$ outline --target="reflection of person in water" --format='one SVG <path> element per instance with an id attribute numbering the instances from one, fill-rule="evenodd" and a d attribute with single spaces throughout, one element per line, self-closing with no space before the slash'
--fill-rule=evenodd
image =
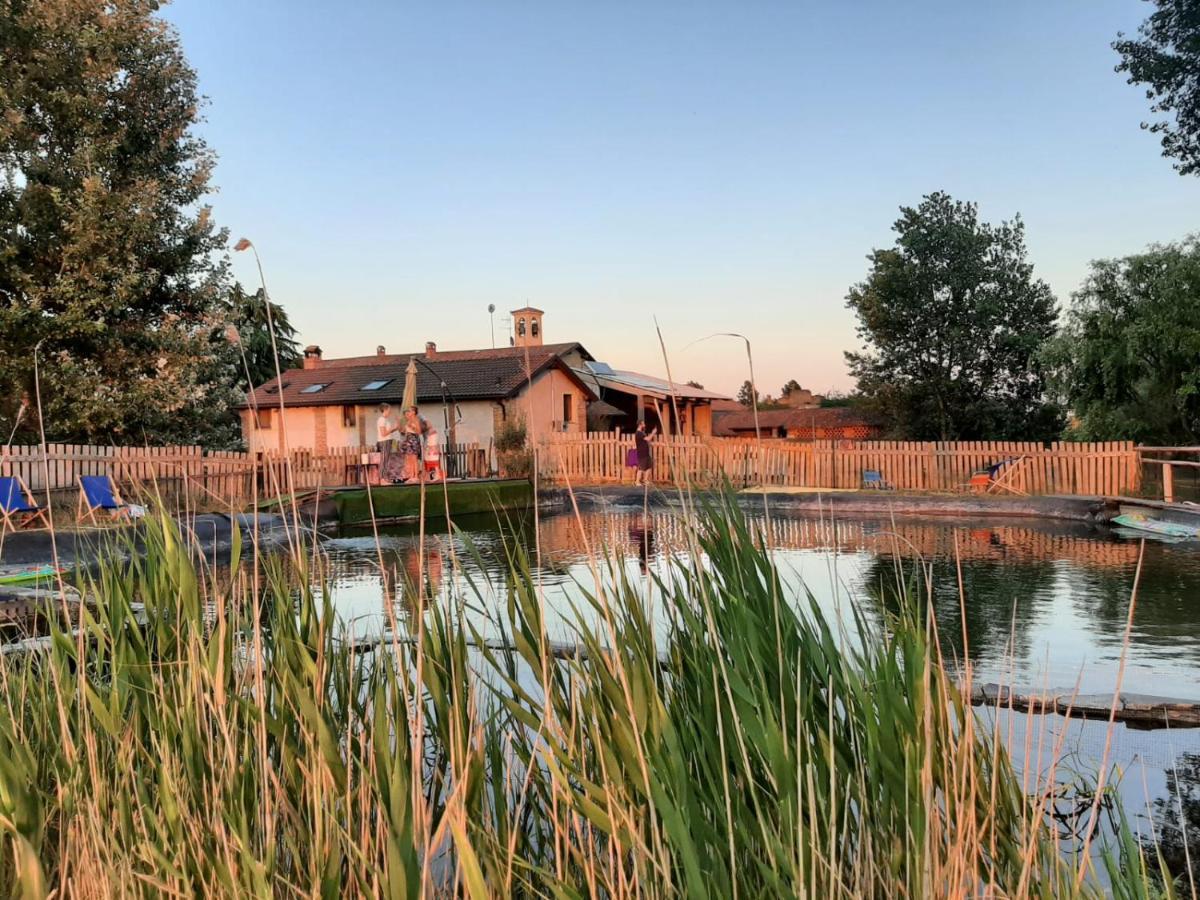
<path id="1" fill-rule="evenodd" d="M 650 517 L 644 514 L 634 516 L 629 527 L 629 538 L 636 548 L 639 560 L 639 566 L 643 574 L 648 574 L 649 561 L 654 552 L 654 530 Z"/>
<path id="2" fill-rule="evenodd" d="M 401 549 L 403 572 L 403 595 L 416 605 L 436 597 L 440 589 L 443 576 L 443 557 L 439 542 L 427 540 L 422 554 L 419 544 L 415 542 Z"/>

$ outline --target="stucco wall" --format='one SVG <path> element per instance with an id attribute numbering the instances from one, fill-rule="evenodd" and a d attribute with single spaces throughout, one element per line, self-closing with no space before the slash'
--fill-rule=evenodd
<path id="1" fill-rule="evenodd" d="M 555 431 L 580 432 L 586 430 L 586 395 L 576 382 L 558 369 L 552 369 L 537 377 L 531 386 L 523 389 L 517 396 L 506 404 L 510 415 L 516 414 L 526 421 L 527 432 L 533 440 Z M 571 397 L 573 415 L 571 421 L 565 429 L 561 425 L 563 418 L 563 397 L 568 393 Z"/>

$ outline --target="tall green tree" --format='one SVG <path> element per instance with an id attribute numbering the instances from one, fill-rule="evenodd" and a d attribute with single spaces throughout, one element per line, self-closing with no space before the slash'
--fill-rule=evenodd
<path id="1" fill-rule="evenodd" d="M 1047 347 L 1046 358 L 1053 374 L 1052 382 L 1076 417 L 1070 434 L 1083 440 L 1130 439 L 1157 445 L 1200 444 L 1200 237 L 1192 237 L 1178 244 L 1150 247 L 1147 252 L 1120 259 L 1096 261 L 1080 290 L 1074 294 L 1061 336 Z"/>
<path id="2" fill-rule="evenodd" d="M 215 156 L 195 132 L 200 106 L 195 74 L 183 55 L 177 35 L 156 14 L 156 0 L 11 0 L 0 4 L 0 418 L 13 422 L 23 394 L 34 395 L 34 355 L 36 347 L 44 427 L 49 438 L 100 443 L 187 442 L 229 443 L 235 437 L 227 411 L 235 396 L 236 354 L 224 339 L 221 300 L 226 287 L 225 234 L 216 228 L 204 203 Z M 26 435 L 36 434 L 36 419 L 25 415 Z"/>
<path id="3" fill-rule="evenodd" d="M 1128 74 L 1128 83 L 1144 86 L 1152 114 L 1159 117 L 1155 121 L 1142 123 L 1143 128 L 1160 135 L 1164 155 L 1174 159 L 1176 170 L 1185 175 L 1200 172 L 1200 0 L 1149 0 L 1156 9 L 1139 28 L 1136 39 L 1120 34 L 1112 46 L 1122 57 L 1115 71 Z"/>
<path id="4" fill-rule="evenodd" d="M 845 355 L 867 405 L 891 420 L 896 436 L 920 440 L 995 439 L 1044 439 L 1057 433 L 1061 423 L 1056 409 L 1046 401 L 1038 350 L 1055 331 L 1056 303 L 1047 284 L 1033 277 L 1020 218 L 995 226 L 979 221 L 975 204 L 956 201 L 941 192 L 926 196 L 917 208 L 903 207 L 893 229 L 897 235 L 894 247 L 871 252 L 868 279 L 850 289 L 846 303 L 858 316 L 857 332 L 866 349 Z"/>
<path id="5" fill-rule="evenodd" d="M 235 283 L 226 300 L 226 316 L 233 331 L 229 333 L 240 350 L 241 364 L 237 381 L 239 389 L 246 390 L 276 377 L 276 352 L 280 371 L 299 365 L 302 358 L 295 331 L 283 307 L 273 302 L 268 303 L 261 288 L 253 293 L 247 293 L 240 283 Z"/>
<path id="6" fill-rule="evenodd" d="M 748 408 L 753 407 L 759 398 L 758 392 L 754 388 L 753 383 L 747 378 L 740 387 L 736 396 L 737 402 Z"/>

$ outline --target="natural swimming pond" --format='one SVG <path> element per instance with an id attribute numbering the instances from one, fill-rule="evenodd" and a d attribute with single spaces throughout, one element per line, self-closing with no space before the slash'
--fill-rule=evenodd
<path id="1" fill-rule="evenodd" d="M 977 681 L 993 681 L 1029 688 L 1078 688 L 1082 694 L 1110 692 L 1116 684 L 1129 603 L 1143 542 L 1110 529 L 1064 523 L 1008 519 L 990 521 L 845 519 L 836 521 L 772 515 L 771 541 L 788 592 L 810 591 L 826 611 L 847 622 L 851 600 L 866 617 L 877 619 L 896 602 L 898 580 L 933 594 L 944 657 L 949 661 L 970 657 Z M 387 628 L 390 616 L 385 605 L 390 597 L 401 624 L 414 608 L 413 586 L 421 579 L 427 598 L 457 592 L 502 598 L 509 575 L 508 551 L 520 547 L 543 588 L 548 613 L 566 612 L 595 581 L 591 553 L 621 557 L 629 578 L 668 574 L 670 553 L 688 552 L 680 513 L 669 509 L 644 511 L 623 509 L 542 516 L 536 530 L 531 515 L 502 530 L 487 519 L 461 520 L 454 534 L 428 530 L 423 541 L 415 526 L 340 533 L 325 541 L 332 595 L 339 614 L 361 635 Z M 1122 690 L 1200 701 L 1200 543 L 1146 542 Z"/>
<path id="2" fill-rule="evenodd" d="M 1200 544 L 1147 541 L 1108 528 L 1011 518 L 988 521 L 845 519 L 836 521 L 773 515 L 770 537 L 786 589 L 796 597 L 807 589 L 830 616 L 852 627 L 850 604 L 876 623 L 895 603 L 902 582 L 932 593 L 943 654 L 950 661 L 970 658 L 976 682 L 994 681 L 1023 688 L 1064 688 L 1092 694 L 1111 693 L 1117 682 L 1131 595 L 1137 578 L 1138 590 L 1121 689 L 1200 702 Z M 463 520 L 453 535 L 407 527 L 335 534 L 325 542 L 334 605 L 357 634 L 385 631 L 392 616 L 403 629 L 417 607 L 416 584 L 423 584 L 424 602 L 457 594 L 502 602 L 509 585 L 509 553 L 516 547 L 526 555 L 543 590 L 549 619 L 569 619 L 571 609 L 595 583 L 594 553 L 616 555 L 628 578 L 669 577 L 671 554 L 689 552 L 679 510 L 610 509 L 542 516 L 536 530 L 531 516 L 502 531 L 488 520 Z M 1105 762 L 1116 769 L 1111 779 L 1144 834 L 1152 816 L 1166 849 L 1182 857 L 1181 809 L 1192 837 L 1200 831 L 1200 729 L 1140 731 L 1117 724 L 1109 743 L 1106 722 L 1067 721 L 1058 716 L 1000 715 L 997 728 L 1019 768 L 1044 773 L 1057 754 L 1060 782 L 1079 772 L 1093 777 Z M 983 721 L 997 723 L 992 713 L 983 710 Z M 570 643 L 566 628 L 554 637 Z"/>

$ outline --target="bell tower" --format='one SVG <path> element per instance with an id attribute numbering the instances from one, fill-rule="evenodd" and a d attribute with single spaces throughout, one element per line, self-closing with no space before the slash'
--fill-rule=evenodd
<path id="1" fill-rule="evenodd" d="M 528 306 L 510 312 L 513 318 L 512 327 L 512 342 L 514 347 L 534 347 L 543 345 L 543 332 L 542 319 L 544 314 L 543 310 Z"/>

